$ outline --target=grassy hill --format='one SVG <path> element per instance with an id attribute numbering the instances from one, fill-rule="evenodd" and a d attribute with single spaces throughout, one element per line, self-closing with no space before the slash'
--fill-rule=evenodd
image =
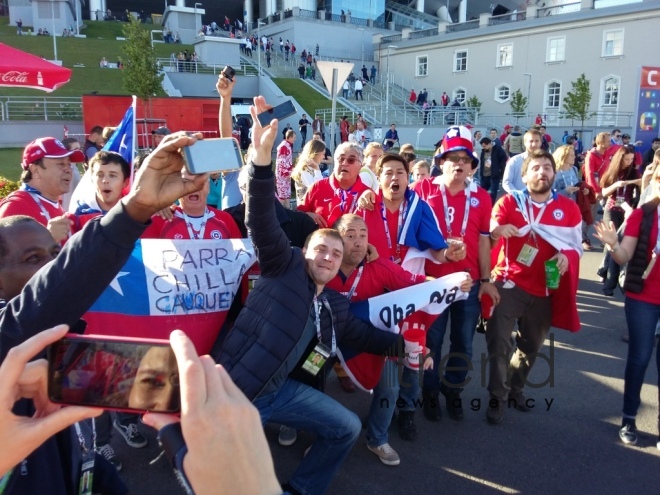
<path id="1" fill-rule="evenodd" d="M 101 69 L 98 64 L 103 56 L 110 62 L 116 62 L 122 55 L 122 42 L 115 39 L 123 36 L 122 29 L 124 22 L 86 21 L 86 28 L 80 31 L 88 38 L 67 38 L 57 37 L 57 53 L 64 66 L 73 70 L 72 81 L 50 94 L 50 96 L 79 96 L 96 90 L 99 94 L 118 95 L 128 94 L 123 88 L 121 71 L 114 69 Z M 17 36 L 15 26 L 9 26 L 9 17 L 0 17 L 0 42 L 24 51 L 49 59 L 54 57 L 52 36 Z M 192 51 L 192 45 L 154 44 L 157 57 L 169 58 L 171 53 L 187 49 Z M 0 96 L 45 96 L 44 92 L 37 90 L 17 88 L 1 88 Z M 159 26 L 145 25 L 145 29 L 155 29 Z M 84 67 L 74 67 L 74 65 L 84 65 Z"/>

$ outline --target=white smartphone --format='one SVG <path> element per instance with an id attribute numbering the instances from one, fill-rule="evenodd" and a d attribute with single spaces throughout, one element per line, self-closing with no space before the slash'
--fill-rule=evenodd
<path id="1" fill-rule="evenodd" d="M 242 167 L 243 162 L 238 141 L 234 138 L 214 138 L 208 139 L 198 140 L 194 145 L 183 148 L 186 167 L 191 174 L 213 173 L 238 170 Z"/>

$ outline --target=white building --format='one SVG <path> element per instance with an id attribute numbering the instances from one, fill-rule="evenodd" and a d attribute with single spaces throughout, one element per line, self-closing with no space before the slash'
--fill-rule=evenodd
<path id="1" fill-rule="evenodd" d="M 580 3 L 542 8 L 531 6 L 519 14 L 494 17 L 483 13 L 479 20 L 458 24 L 440 23 L 437 31 L 413 32 L 406 30 L 400 35 L 374 38 L 375 55 L 383 70 L 389 65 L 394 81 L 407 88 L 428 88 L 430 98 L 438 100 L 443 91 L 462 102 L 475 95 L 482 103 L 481 112 L 485 114 L 481 125 L 501 125 L 511 119 L 510 97 L 518 88 L 529 100 L 527 111 L 531 115 L 545 114 L 549 126 L 575 126 L 580 124 L 562 119 L 561 114 L 563 100 L 572 84 L 583 72 L 591 84 L 592 99 L 591 110 L 599 114 L 588 122 L 593 127 L 617 127 L 634 129 L 641 65 L 660 65 L 660 57 L 656 48 L 660 42 L 660 5 L 658 1 L 621 4 L 615 0 L 584 0 Z"/>

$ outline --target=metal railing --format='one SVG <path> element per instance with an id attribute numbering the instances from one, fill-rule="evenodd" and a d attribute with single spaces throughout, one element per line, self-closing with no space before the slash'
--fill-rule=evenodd
<path id="1" fill-rule="evenodd" d="M 495 16 L 490 16 L 488 25 L 491 26 L 503 24 L 525 20 L 526 18 L 526 12 L 516 12 L 514 13 L 509 13 L 501 15 Z"/>
<path id="2" fill-rule="evenodd" d="M 635 3 L 639 3 L 644 0 L 594 0 L 594 9 L 613 7 L 618 6 Z"/>
<path id="3" fill-rule="evenodd" d="M 447 25 L 446 30 L 447 33 L 458 32 L 479 28 L 479 20 L 473 20 L 462 23 L 452 24 Z"/>
<path id="4" fill-rule="evenodd" d="M 304 9 L 300 9 L 299 11 L 301 19 L 302 18 L 308 18 L 317 19 L 318 15 L 317 11 L 306 10 Z"/>
<path id="5" fill-rule="evenodd" d="M 414 31 L 409 34 L 409 39 L 417 39 L 425 37 L 434 36 L 438 35 L 438 28 L 433 28 L 431 29 L 422 30 L 418 31 Z"/>
<path id="6" fill-rule="evenodd" d="M 579 12 L 581 9 L 581 3 L 577 2 L 578 3 L 573 3 L 556 6 L 541 8 L 537 9 L 537 17 L 539 18 L 554 15 L 559 15 L 563 14 Z"/>
<path id="7" fill-rule="evenodd" d="M 218 65 L 214 64 L 209 65 L 205 64 L 201 61 L 194 62 L 182 61 L 169 58 L 158 58 L 157 61 L 160 68 L 166 72 L 196 73 L 209 74 L 218 74 L 224 69 L 225 64 Z M 234 67 L 236 73 L 245 76 L 253 76 L 257 75 L 257 70 L 253 68 L 250 64 L 241 63 L 240 67 Z M 256 54 L 256 50 L 252 51 Z M 265 66 L 265 59 L 263 63 Z"/>
<path id="8" fill-rule="evenodd" d="M 1 120 L 42 120 L 46 121 L 63 120 L 82 120 L 82 99 L 79 97 L 0 97 L 0 112 Z"/>
<path id="9" fill-rule="evenodd" d="M 397 34 L 397 35 L 388 36 L 381 39 L 381 43 L 383 44 L 401 41 L 402 40 L 402 36 L 401 34 Z"/>

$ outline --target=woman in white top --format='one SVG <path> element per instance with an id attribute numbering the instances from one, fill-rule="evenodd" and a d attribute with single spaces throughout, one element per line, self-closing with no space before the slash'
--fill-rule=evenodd
<path id="1" fill-rule="evenodd" d="M 317 181 L 323 178 L 319 165 L 325 156 L 325 142 L 318 140 L 312 140 L 306 143 L 299 156 L 291 176 L 294 180 L 297 200 L 301 200 L 306 193 L 308 188 Z"/>
<path id="2" fill-rule="evenodd" d="M 361 168 L 359 176 L 363 183 L 374 191 L 378 191 L 379 186 L 378 179 L 375 172 L 376 170 L 376 163 L 380 157 L 384 154 L 383 146 L 377 142 L 371 142 L 366 147 L 364 151 L 364 158 L 363 167 Z"/>

